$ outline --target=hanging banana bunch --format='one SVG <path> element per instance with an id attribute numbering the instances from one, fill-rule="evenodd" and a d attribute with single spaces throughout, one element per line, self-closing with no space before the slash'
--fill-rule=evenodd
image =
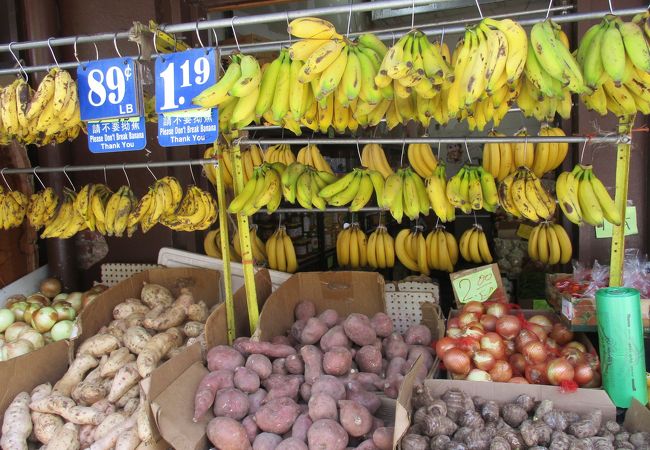
<path id="1" fill-rule="evenodd" d="M 268 239 L 265 245 L 266 247 L 266 254 L 268 258 L 269 267 L 274 270 L 291 273 L 295 273 L 298 267 L 295 251 L 291 238 L 287 235 L 285 226 L 280 226 L 276 232 Z"/>
<path id="2" fill-rule="evenodd" d="M 496 180 L 500 182 L 508 175 L 515 171 L 513 151 L 512 144 L 506 143 L 485 143 L 483 150 L 483 156 L 482 163 L 483 169 L 491 174 Z M 492 130 L 488 133 L 488 137 L 505 137 L 505 134 Z"/>
<path id="3" fill-rule="evenodd" d="M 157 180 L 153 185 L 149 187 L 148 192 L 144 195 L 133 209 L 129 212 L 127 225 L 131 235 L 139 223 L 143 233 L 148 232 L 155 224 L 160 222 L 163 215 L 171 216 L 178 208 L 183 198 L 183 191 L 179 182 L 176 178 L 167 176 Z"/>
<path id="4" fill-rule="evenodd" d="M 296 161 L 296 157 L 291 150 L 290 145 L 286 144 L 277 144 L 269 147 L 264 154 L 264 162 L 271 163 L 281 163 L 287 166 Z"/>
<path id="5" fill-rule="evenodd" d="M 84 218 L 76 211 L 74 204 L 76 194 L 74 191 L 64 188 L 63 197 L 63 201 L 60 205 L 55 218 L 46 225 L 41 234 L 40 238 L 55 238 L 66 239 L 87 228 Z"/>
<path id="6" fill-rule="evenodd" d="M 354 169 L 353 171 L 345 175 L 341 178 L 324 187 L 318 192 L 318 196 L 325 200 L 328 204 L 338 207 L 348 205 L 351 212 L 360 211 L 371 199 L 374 192 L 378 200 L 378 204 L 382 207 L 381 199 L 383 194 L 384 182 L 382 175 L 378 171 L 363 169 Z"/>
<path id="7" fill-rule="evenodd" d="M 572 252 L 572 248 L 571 241 L 566 231 L 559 225 L 554 223 L 544 222 L 533 228 L 528 241 L 528 255 L 532 260 L 541 262 L 548 265 L 565 264 L 571 260 Z"/>
<path id="8" fill-rule="evenodd" d="M 555 169 L 561 165 L 565 158 L 569 147 L 568 143 L 539 143 L 535 146 L 534 155 L 534 160 L 531 169 L 536 176 L 540 178 L 546 173 Z M 564 132 L 561 128 L 550 127 L 547 123 L 543 123 L 540 129 L 539 136 L 565 136 Z"/>
<path id="9" fill-rule="evenodd" d="M 316 208 L 322 210 L 326 208 L 326 200 L 320 196 L 319 192 L 327 186 L 337 181 L 335 176 L 326 171 L 321 171 L 317 170 L 311 166 L 303 164 L 299 162 L 294 162 L 288 166 L 282 175 L 281 182 L 282 192 L 285 200 L 295 205 L 297 199 L 299 205 L 306 209 Z"/>
<path id="10" fill-rule="evenodd" d="M 387 160 L 386 155 L 382 147 L 377 144 L 367 144 L 362 148 L 361 159 L 361 163 L 362 167 L 380 172 L 384 179 L 388 178 L 392 174 L 394 173 Z"/>
<path id="11" fill-rule="evenodd" d="M 319 149 L 316 145 L 308 145 L 300 149 L 296 158 L 297 162 L 306 165 L 310 166 L 314 168 L 319 171 L 327 172 L 334 176 L 332 168 L 322 155 Z"/>
<path id="12" fill-rule="evenodd" d="M 395 252 L 398 259 L 406 268 L 414 272 L 418 272 L 424 275 L 429 275 L 429 250 L 427 247 L 426 240 L 422 231 L 422 227 L 415 227 L 415 230 L 406 229 L 400 230 L 395 239 Z"/>
<path id="13" fill-rule="evenodd" d="M 494 178 L 491 173 L 487 171 L 481 166 L 475 167 L 466 165 L 462 167 L 458 173 L 450 178 L 446 186 L 446 194 L 448 202 L 452 205 L 460 209 L 466 214 L 472 211 L 484 209 L 490 212 L 494 212 L 499 204 L 498 192 Z"/>
<path id="14" fill-rule="evenodd" d="M 216 220 L 218 211 L 216 201 L 210 194 L 196 186 L 190 185 L 186 191 L 178 207 L 174 211 L 168 212 L 163 212 L 159 219 L 159 223 L 175 231 L 191 231 L 204 230 L 210 227 Z"/>
<path id="15" fill-rule="evenodd" d="M 461 236 L 459 243 L 459 250 L 461 255 L 466 261 L 478 264 L 487 264 L 492 263 L 493 259 L 491 255 L 485 234 L 481 226 L 476 224 L 464 232 Z"/>
<path id="16" fill-rule="evenodd" d="M 450 273 L 454 271 L 454 266 L 458 263 L 459 253 L 458 244 L 453 234 L 447 231 L 444 226 L 438 226 L 426 236 L 426 243 L 428 262 L 430 268 L 434 270 L 442 270 Z"/>
<path id="17" fill-rule="evenodd" d="M 404 215 L 412 220 L 416 219 L 420 214 L 428 215 L 431 205 L 425 185 L 421 177 L 410 168 L 400 169 L 395 173 L 389 176 L 386 180 L 380 206 L 389 209 L 394 219 L 400 224 Z"/>
<path id="18" fill-rule="evenodd" d="M 432 208 L 434 212 L 442 222 L 449 222 L 455 220 L 455 209 L 454 205 L 450 203 L 447 197 L 447 187 L 446 168 L 444 164 L 440 163 L 436 168 L 433 174 L 426 179 L 426 191 Z"/>
<path id="19" fill-rule="evenodd" d="M 253 169 L 253 173 L 251 178 L 244 186 L 243 191 L 233 199 L 229 206 L 228 211 L 235 214 L 241 214 L 249 216 L 255 213 L 263 207 L 267 207 L 267 213 L 271 214 L 278 208 L 281 202 L 283 193 L 281 184 L 282 176 L 285 170 L 284 164 L 277 162 L 272 163 L 265 163 Z"/>
<path id="20" fill-rule="evenodd" d="M 36 193 L 31 194 L 27 208 L 26 215 L 30 223 L 34 229 L 38 230 L 49 223 L 55 216 L 59 200 L 55 192 L 50 186 Z"/>
<path id="21" fill-rule="evenodd" d="M 429 144 L 409 144 L 407 151 L 408 160 L 410 164 L 419 176 L 424 179 L 432 176 L 438 164 L 437 159 L 432 150 Z"/>
<path id="22" fill-rule="evenodd" d="M 538 222 L 542 220 L 547 220 L 555 214 L 555 201 L 542 185 L 538 177 L 529 169 L 522 166 L 514 173 L 507 176 L 499 185 L 498 192 L 499 202 L 505 211 L 517 218 L 529 220 L 533 222 Z"/>
<path id="23" fill-rule="evenodd" d="M 395 261 L 394 239 L 390 235 L 384 225 L 379 225 L 375 231 L 368 236 L 367 243 L 367 260 L 368 266 L 374 269 L 382 269 L 394 267 Z"/>
<path id="24" fill-rule="evenodd" d="M 221 248 L 221 244 L 220 229 L 218 228 L 208 231 L 205 236 L 203 243 L 204 247 L 204 251 L 206 255 L 216 258 L 221 259 L 223 258 L 223 253 Z M 241 257 L 237 254 L 232 244 L 229 248 L 230 250 L 229 254 L 231 261 L 237 262 L 241 262 Z"/>
<path id="25" fill-rule="evenodd" d="M 13 190 L 6 192 L 0 187 L 0 229 L 8 230 L 8 229 L 17 227 L 21 225 L 27 212 L 29 204 L 29 198 L 24 194 L 19 191 Z"/>
<path id="26" fill-rule="evenodd" d="M 257 225 L 252 224 L 249 229 L 250 230 L 251 246 L 252 254 L 256 265 L 264 265 L 267 261 L 266 246 L 264 242 L 258 237 L 257 232 L 258 228 Z M 233 246 L 235 254 L 242 261 L 242 252 L 239 232 L 236 228 L 233 238 Z"/>
<path id="27" fill-rule="evenodd" d="M 357 269 L 368 266 L 368 242 L 365 233 L 359 228 L 359 224 L 355 222 L 348 227 L 342 230 L 338 233 L 336 241 L 337 260 L 339 267 L 349 267 L 353 269 Z"/>

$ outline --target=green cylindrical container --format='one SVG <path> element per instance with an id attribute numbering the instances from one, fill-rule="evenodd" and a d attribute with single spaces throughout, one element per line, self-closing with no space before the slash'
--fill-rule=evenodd
<path id="1" fill-rule="evenodd" d="M 596 292 L 596 301 L 602 377 L 603 386 L 617 407 L 626 408 L 630 406 L 632 398 L 636 398 L 640 403 L 645 405 L 648 401 L 648 392 L 646 384 L 644 347 L 640 300 L 639 292 L 631 288 L 613 287 L 601 289 Z"/>

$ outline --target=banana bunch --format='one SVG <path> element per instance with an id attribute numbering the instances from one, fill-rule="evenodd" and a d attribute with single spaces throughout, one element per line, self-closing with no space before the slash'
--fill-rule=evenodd
<path id="1" fill-rule="evenodd" d="M 486 143 L 483 149 L 482 168 L 491 174 L 499 182 L 515 170 L 512 144 L 506 143 Z M 505 134 L 492 130 L 488 133 L 488 137 L 505 137 Z"/>
<path id="2" fill-rule="evenodd" d="M 461 236 L 459 243 L 460 254 L 466 261 L 478 264 L 488 264 L 493 261 L 484 231 L 480 225 L 476 224 L 464 232 Z"/>
<path id="3" fill-rule="evenodd" d="M 217 205 L 215 199 L 207 192 L 194 185 L 190 185 L 186 191 L 178 207 L 173 212 L 163 212 L 158 222 L 175 231 L 191 231 L 204 230 L 211 226 L 215 221 L 217 216 Z"/>
<path id="4" fill-rule="evenodd" d="M 258 228 L 257 225 L 252 224 L 249 229 L 251 242 L 251 251 L 256 265 L 264 265 L 267 261 L 266 244 L 258 237 L 257 232 Z M 243 260 L 239 230 L 235 228 L 235 232 L 233 236 L 233 247 L 236 257 L 238 257 L 240 261 Z"/>
<path id="5" fill-rule="evenodd" d="M 321 210 L 325 210 L 326 204 L 325 199 L 319 195 L 320 191 L 329 185 L 337 181 L 336 177 L 332 174 L 326 171 L 320 171 L 309 165 L 303 164 L 299 162 L 294 162 L 288 166 L 282 175 L 281 182 L 282 192 L 285 200 L 293 204 L 297 201 L 300 206 L 307 209 L 311 209 L 315 207 Z"/>
<path id="6" fill-rule="evenodd" d="M 268 239 L 265 245 L 266 247 L 266 254 L 268 258 L 269 267 L 274 270 L 278 270 L 283 272 L 294 273 L 298 267 L 297 260 L 293 244 L 290 238 L 287 234 L 285 226 L 280 226 L 276 232 Z"/>
<path id="7" fill-rule="evenodd" d="M 300 149 L 297 156 L 297 162 L 306 165 L 310 166 L 314 168 L 319 171 L 324 171 L 334 175 L 332 168 L 322 155 L 319 149 L 316 145 L 308 145 Z"/>
<path id="8" fill-rule="evenodd" d="M 30 195 L 29 201 L 26 212 L 26 215 L 31 225 L 37 230 L 46 225 L 54 218 L 59 201 L 57 195 L 51 187 L 48 187 L 43 190 Z"/>
<path id="9" fill-rule="evenodd" d="M 103 223 L 107 236 L 113 236 L 120 237 L 126 232 L 129 237 L 134 233 L 137 224 L 129 224 L 129 216 L 135 210 L 138 205 L 138 201 L 134 194 L 129 186 L 121 186 L 116 192 L 111 194 L 106 203 L 104 209 Z M 86 222 L 86 218 L 92 205 L 88 199 L 92 199 L 89 195 L 92 190 L 90 185 L 86 185 L 76 197 L 74 204 L 75 210 L 80 217 L 84 220 L 84 225 L 88 226 Z"/>
<path id="10" fill-rule="evenodd" d="M 395 252 L 399 261 L 408 269 L 414 272 L 418 272 L 424 275 L 429 275 L 429 250 L 426 244 L 426 240 L 422 231 L 422 227 L 416 227 L 413 231 L 409 229 L 400 230 L 395 239 Z"/>
<path id="11" fill-rule="evenodd" d="M 271 163 L 281 163 L 287 166 L 296 161 L 296 157 L 291 150 L 290 145 L 284 144 L 277 144 L 269 147 L 264 154 L 264 162 Z"/>
<path id="12" fill-rule="evenodd" d="M 128 214 L 127 226 L 129 231 L 128 236 L 130 237 L 137 227 L 138 222 L 143 233 L 148 232 L 155 224 L 160 222 L 163 215 L 171 215 L 177 210 L 183 198 L 183 190 L 178 180 L 173 177 L 166 176 L 156 181 L 153 185 L 149 187 L 148 191 Z"/>
<path id="13" fill-rule="evenodd" d="M 449 201 L 446 194 L 446 190 L 447 182 L 445 165 L 441 163 L 437 167 L 432 175 L 426 179 L 426 191 L 432 208 L 434 212 L 442 222 L 449 222 L 455 220 L 455 207 Z"/>
<path id="14" fill-rule="evenodd" d="M 0 229 L 7 230 L 21 225 L 27 212 L 30 201 L 28 197 L 20 191 L 12 190 L 6 192 L 0 187 Z"/>
<path id="15" fill-rule="evenodd" d="M 605 220 L 614 225 L 620 225 L 622 221 L 621 215 L 604 185 L 595 175 L 591 166 L 584 166 L 577 164 L 571 172 L 562 172 L 556 182 L 556 191 L 561 209 L 570 221 L 579 225 L 585 222 L 593 226 L 601 226 Z"/>
<path id="16" fill-rule="evenodd" d="M 204 247 L 204 251 L 206 255 L 216 258 L 221 259 L 223 258 L 221 247 L 220 229 L 218 228 L 208 231 L 205 236 L 203 243 Z M 241 262 L 241 259 L 237 253 L 232 245 L 230 245 L 230 257 L 231 261 Z"/>
<path id="17" fill-rule="evenodd" d="M 368 263 L 368 243 L 366 235 L 359 227 L 359 223 L 352 223 L 350 226 L 340 231 L 337 236 L 336 242 L 337 262 L 340 267 L 349 267 L 353 269 L 358 269 L 362 267 L 366 267 Z"/>
<path id="18" fill-rule="evenodd" d="M 437 226 L 435 230 L 431 231 L 427 236 L 426 241 L 426 246 L 428 250 L 428 259 L 429 267 L 434 270 L 440 270 L 452 273 L 459 257 L 459 251 L 458 244 L 453 234 L 445 230 L 444 226 Z"/>
<path id="19" fill-rule="evenodd" d="M 534 160 L 531 169 L 536 176 L 540 178 L 546 173 L 555 169 L 561 165 L 567 155 L 569 147 L 569 143 L 539 143 L 535 146 L 534 153 Z M 546 122 L 540 127 L 539 136 L 566 136 L 563 130 L 559 128 L 549 126 Z"/>
<path id="20" fill-rule="evenodd" d="M 410 168 L 400 169 L 395 173 L 389 176 L 385 182 L 381 201 L 378 201 L 379 206 L 389 209 L 394 219 L 400 224 L 404 215 L 413 220 L 417 218 L 419 214 L 428 215 L 431 205 L 425 184 L 421 177 Z"/>
<path id="21" fill-rule="evenodd" d="M 544 222 L 533 228 L 528 241 L 528 255 L 532 260 L 541 262 L 548 265 L 554 265 L 559 263 L 564 264 L 568 263 L 571 259 L 572 255 L 572 246 L 570 238 L 562 226 L 554 223 Z"/>
<path id="22" fill-rule="evenodd" d="M 353 212 L 358 211 L 366 205 L 372 197 L 375 192 L 379 206 L 383 205 L 381 201 L 384 190 L 384 179 L 378 171 L 366 169 L 354 169 L 353 171 L 321 189 L 318 193 L 319 196 L 332 206 L 342 206 L 350 204 L 349 210 Z"/>
<path id="23" fill-rule="evenodd" d="M 253 173 L 252 177 L 244 186 L 243 190 L 233 199 L 228 208 L 229 213 L 239 214 L 240 213 L 246 216 L 252 215 L 262 207 L 266 207 L 269 214 L 273 213 L 279 206 L 281 202 L 283 193 L 281 183 L 282 174 L 285 170 L 285 166 L 282 163 L 277 162 L 273 163 L 265 163 L 253 169 Z"/>
<path id="24" fill-rule="evenodd" d="M 248 182 L 252 176 L 254 168 L 260 166 L 264 161 L 264 156 L 260 148 L 256 144 L 240 151 L 242 164 L 244 183 Z M 214 159 L 217 155 L 217 146 L 221 145 L 222 151 L 222 161 L 224 165 L 224 173 L 223 180 L 225 185 L 232 187 L 234 183 L 234 179 L 233 175 L 234 171 L 231 151 L 230 147 L 215 143 L 214 145 L 207 148 L 203 155 L 204 159 Z M 212 184 L 216 186 L 216 174 L 217 166 L 213 165 L 205 165 L 204 169 L 206 176 Z"/>
<path id="25" fill-rule="evenodd" d="M 92 231 L 99 231 L 103 236 L 107 234 L 105 223 L 106 217 L 106 204 L 113 194 L 107 186 L 102 184 L 87 184 L 76 194 L 73 205 L 76 212 L 82 217 L 85 222 L 86 227 Z M 96 207 L 97 213 L 94 212 Z M 94 206 L 93 202 L 97 203 Z"/>
<path id="26" fill-rule="evenodd" d="M 446 186 L 446 195 L 450 204 L 460 209 L 466 214 L 474 210 L 484 209 L 490 212 L 494 212 L 499 204 L 498 190 L 493 175 L 481 166 L 475 167 L 465 165 L 460 169 L 458 173 L 450 178 Z"/>
<path id="27" fill-rule="evenodd" d="M 603 115 L 610 111 L 618 116 L 633 114 L 639 111 L 645 114 L 650 114 L 650 52 L 647 33 L 647 22 L 648 12 L 635 17 L 631 22 L 625 22 L 613 15 L 608 15 L 598 24 L 591 27 L 584 35 L 577 51 L 577 59 L 584 73 L 585 83 L 591 91 L 583 94 L 581 98 L 587 107 Z"/>
<path id="28" fill-rule="evenodd" d="M 532 117 L 539 121 L 553 121 L 558 113 L 563 119 L 569 119 L 571 114 L 571 109 L 573 105 L 570 90 L 564 88 L 562 96 L 555 97 L 545 96 L 535 84 L 526 75 L 519 80 L 518 91 L 516 98 L 517 104 L 525 117 Z"/>
<path id="29" fill-rule="evenodd" d="M 499 185 L 498 192 L 499 202 L 506 212 L 520 219 L 527 219 L 531 221 L 536 222 L 549 219 L 555 212 L 556 205 L 555 201 L 542 185 L 540 180 L 529 168 L 521 166 L 517 171 L 507 176 Z"/>
<path id="30" fill-rule="evenodd" d="M 367 144 L 362 148 L 361 159 L 361 165 L 366 168 L 380 172 L 384 179 L 388 178 L 392 174 L 394 173 L 387 160 L 386 155 L 382 147 L 378 144 Z"/>
<path id="31" fill-rule="evenodd" d="M 368 266 L 374 269 L 382 269 L 394 267 L 395 261 L 395 257 L 394 240 L 387 231 L 387 228 L 383 225 L 379 225 L 375 231 L 368 236 L 367 243 L 367 260 Z"/>
<path id="32" fill-rule="evenodd" d="M 408 160 L 410 164 L 419 176 L 424 179 L 432 176 L 438 164 L 437 159 L 432 150 L 429 144 L 409 144 L 407 151 Z"/>
<path id="33" fill-rule="evenodd" d="M 516 168 L 522 167 L 532 168 L 535 160 L 535 145 L 526 141 L 517 143 L 511 144 L 513 159 L 513 168 L 510 173 L 513 173 Z M 515 132 L 514 137 L 525 137 L 529 135 L 525 127 Z"/>
<path id="34" fill-rule="evenodd" d="M 74 205 L 77 193 L 64 187 L 63 197 L 63 201 L 60 205 L 55 218 L 48 223 L 43 230 L 40 236 L 42 238 L 55 238 L 66 239 L 87 228 L 84 218 L 78 213 Z"/>
<path id="35" fill-rule="evenodd" d="M 24 144 L 32 144 L 43 146 L 52 142 L 62 143 L 67 140 L 72 140 L 77 137 L 83 126 L 80 118 L 79 101 L 76 82 L 72 78 L 70 73 L 57 67 L 50 70 L 45 76 L 35 92 L 22 77 L 0 90 L 0 142 L 7 143 L 12 139 Z"/>
<path id="36" fill-rule="evenodd" d="M 191 100 L 194 104 L 204 108 L 212 108 L 219 107 L 219 113 L 220 131 L 238 130 L 250 124 L 256 118 L 255 110 L 261 89 L 262 71 L 258 62 L 253 56 L 239 54 L 231 56 L 231 62 L 224 74 L 215 85 L 209 87 Z"/>

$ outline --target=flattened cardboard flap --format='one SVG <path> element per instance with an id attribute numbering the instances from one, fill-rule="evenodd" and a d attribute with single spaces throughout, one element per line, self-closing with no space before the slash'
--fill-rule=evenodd
<path id="1" fill-rule="evenodd" d="M 650 432 L 650 410 L 633 397 L 630 408 L 626 411 L 625 419 L 623 424 L 626 429 L 631 432 Z"/>
<path id="2" fill-rule="evenodd" d="M 385 312 L 384 289 L 384 281 L 382 276 L 373 272 L 312 272 L 295 274 L 274 292 L 270 295 L 261 313 L 258 329 L 254 335 L 255 339 L 265 341 L 279 335 L 284 335 L 291 326 L 294 320 L 294 311 L 295 305 L 304 300 L 311 300 L 315 305 L 318 313 L 330 308 L 336 310 L 340 316 L 346 316 L 352 313 L 361 313 L 372 317 L 376 312 Z"/>
<path id="3" fill-rule="evenodd" d="M 411 401 L 413 388 L 416 380 L 416 374 L 421 370 L 421 366 L 425 363 L 419 356 L 415 363 L 409 372 L 405 376 L 399 391 L 398 399 L 396 403 L 394 432 L 393 437 L 393 449 L 397 448 L 400 441 L 410 426 L 412 406 Z"/>

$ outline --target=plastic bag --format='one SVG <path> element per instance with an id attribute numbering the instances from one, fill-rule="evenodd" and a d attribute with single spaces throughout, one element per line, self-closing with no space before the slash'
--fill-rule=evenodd
<path id="1" fill-rule="evenodd" d="M 640 293 L 641 298 L 650 298 L 650 275 L 646 272 L 647 258 L 645 255 L 641 255 L 639 249 L 626 249 L 625 254 L 623 274 L 623 286 L 637 289 Z"/>
<path id="2" fill-rule="evenodd" d="M 609 283 L 609 279 L 610 267 L 606 265 L 600 265 L 596 259 L 593 266 L 591 270 L 591 278 L 589 284 L 583 294 L 583 297 L 595 297 L 596 291 L 604 287 L 607 287 Z"/>

